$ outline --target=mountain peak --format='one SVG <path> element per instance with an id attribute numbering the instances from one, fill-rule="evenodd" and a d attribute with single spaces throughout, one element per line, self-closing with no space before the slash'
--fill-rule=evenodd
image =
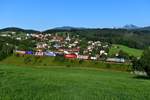
<path id="1" fill-rule="evenodd" d="M 131 24 L 128 24 L 123 27 L 125 29 L 138 29 L 139 27 L 135 25 Z"/>

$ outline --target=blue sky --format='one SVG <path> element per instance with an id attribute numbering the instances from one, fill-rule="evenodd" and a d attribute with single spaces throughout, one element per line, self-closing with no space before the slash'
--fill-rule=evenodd
<path id="1" fill-rule="evenodd" d="M 150 24 L 150 0 L 0 0 L 0 28 L 9 27 L 19 27 L 23 28 L 32 29 L 44 30 L 50 28 L 62 26 L 88 27 L 95 28 L 100 27 L 98 28 L 109 27 L 120 27 L 126 24 L 134 24 L 140 26 L 149 26 Z"/>

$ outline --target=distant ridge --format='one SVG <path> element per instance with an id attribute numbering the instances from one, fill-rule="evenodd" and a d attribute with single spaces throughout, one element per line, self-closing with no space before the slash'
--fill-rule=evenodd
<path id="1" fill-rule="evenodd" d="M 83 27 L 76 27 L 68 26 L 64 26 L 62 27 L 58 27 L 51 29 L 54 30 L 66 30 L 79 29 L 87 29 Z"/>
<path id="2" fill-rule="evenodd" d="M 25 29 L 14 27 L 10 27 L 6 28 L 0 29 L 0 32 L 4 32 L 8 31 L 15 32 L 19 32 L 32 33 L 39 33 L 40 31 L 29 29 Z"/>
<path id="3" fill-rule="evenodd" d="M 150 31 L 150 26 L 142 27 L 137 26 L 132 24 L 129 24 L 125 25 L 122 29 L 132 30 L 136 30 L 145 31 L 143 30 L 147 31 Z"/>
<path id="4" fill-rule="evenodd" d="M 31 29 L 26 29 L 15 27 L 9 27 L 1 29 L 0 28 L 0 32 L 7 32 L 5 31 L 17 32 L 32 33 L 39 33 L 43 32 L 44 33 L 58 32 L 61 31 L 59 32 L 64 31 L 79 30 L 83 30 L 90 29 L 94 30 L 95 29 L 100 29 L 98 30 L 103 29 L 113 29 L 111 30 L 116 29 L 114 30 L 119 29 L 125 29 L 130 30 L 145 31 L 150 31 L 150 26 L 143 27 L 139 27 L 135 25 L 131 24 L 128 24 L 120 28 L 91 28 L 77 27 L 68 26 L 58 27 L 50 29 L 49 29 L 42 31 L 35 30 Z"/>
<path id="5" fill-rule="evenodd" d="M 146 26 L 148 27 L 144 27 L 139 30 L 145 30 L 150 31 L 150 26 Z"/>

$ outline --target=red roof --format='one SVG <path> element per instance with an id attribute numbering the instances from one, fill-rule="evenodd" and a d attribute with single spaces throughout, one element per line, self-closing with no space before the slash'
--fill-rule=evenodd
<path id="1" fill-rule="evenodd" d="M 77 55 L 75 54 L 67 54 L 66 53 L 65 58 L 77 58 Z"/>

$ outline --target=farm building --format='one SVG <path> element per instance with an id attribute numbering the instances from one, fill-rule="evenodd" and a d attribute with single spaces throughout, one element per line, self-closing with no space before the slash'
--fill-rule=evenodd
<path id="1" fill-rule="evenodd" d="M 57 55 L 53 52 L 50 52 L 48 51 L 43 53 L 45 54 L 43 55 L 48 56 L 55 57 Z"/>
<path id="2" fill-rule="evenodd" d="M 63 56 L 66 58 L 74 59 L 77 58 L 77 55 L 75 54 L 67 54 Z"/>
<path id="3" fill-rule="evenodd" d="M 17 50 L 13 52 L 17 54 L 22 54 L 22 55 L 26 54 L 26 51 Z"/>
<path id="4" fill-rule="evenodd" d="M 88 60 L 89 58 L 89 56 L 87 55 L 78 55 L 77 58 L 79 59 Z"/>
<path id="5" fill-rule="evenodd" d="M 107 61 L 108 62 L 112 62 L 121 63 L 125 63 L 125 59 L 123 58 L 107 58 L 106 62 Z"/>

